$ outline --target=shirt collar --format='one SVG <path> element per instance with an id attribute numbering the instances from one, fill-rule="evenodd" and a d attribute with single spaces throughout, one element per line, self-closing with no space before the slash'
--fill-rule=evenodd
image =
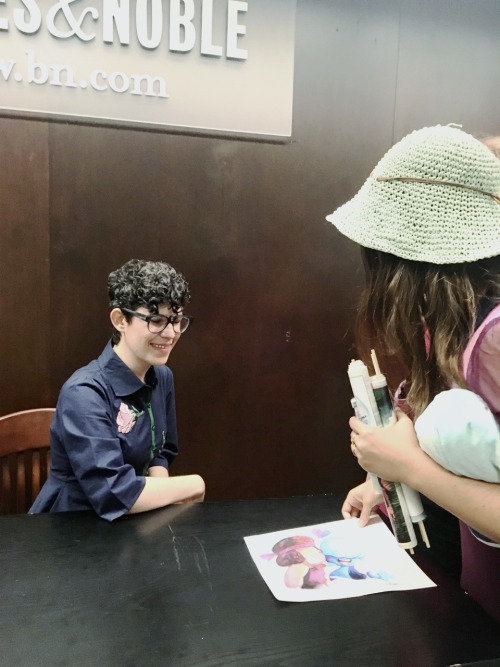
<path id="1" fill-rule="evenodd" d="M 111 339 L 98 359 L 98 363 L 105 374 L 114 391 L 116 396 L 126 396 L 135 393 L 146 386 L 152 388 L 156 385 L 157 381 L 156 373 L 154 367 L 150 367 L 146 373 L 145 384 L 141 381 L 113 350 Z"/>

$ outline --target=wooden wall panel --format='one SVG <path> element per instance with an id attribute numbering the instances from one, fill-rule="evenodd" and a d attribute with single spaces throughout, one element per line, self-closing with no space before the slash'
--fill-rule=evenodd
<path id="1" fill-rule="evenodd" d="M 291 142 L 277 143 L 150 132 L 129 129 L 2 119 L 0 143 L 10 176 L 0 187 L 0 203 L 11 211 L 2 225 L 3 282 L 17 286 L 14 294 L 2 295 L 2 354 L 9 359 L 2 369 L 1 401 L 11 411 L 47 401 L 55 401 L 61 385 L 71 372 L 99 354 L 109 335 L 106 283 L 108 273 L 131 257 L 167 260 L 184 273 L 192 286 L 194 323 L 171 356 L 176 379 L 181 447 L 176 472 L 198 471 L 207 478 L 208 498 L 259 497 L 346 490 L 363 477 L 348 448 L 349 386 L 345 369 L 353 352 L 352 327 L 362 276 L 358 249 L 324 220 L 324 216 L 352 196 L 399 133 L 447 118 L 455 108 L 476 128 L 500 132 L 493 121 L 500 94 L 487 75 L 497 75 L 498 64 L 488 57 L 479 76 L 471 76 L 480 63 L 466 66 L 466 80 L 483 105 L 474 107 L 453 63 L 464 53 L 477 52 L 484 35 L 488 54 L 493 48 L 494 1 L 425 1 L 425 12 L 410 0 L 298 0 L 293 135 Z M 36 326 L 18 332 L 14 311 L 34 296 Z M 17 270 L 24 245 L 11 236 L 21 223 L 29 230 L 30 257 L 23 277 Z M 35 340 L 41 352 L 35 358 L 15 352 Z M 453 82 L 453 94 L 441 94 L 443 73 Z M 423 50 L 425 71 L 437 66 L 441 76 L 426 75 L 418 63 Z M 36 364 L 36 378 L 28 387 L 21 379 Z M 25 179 L 32 184 L 26 199 Z"/>
<path id="2" fill-rule="evenodd" d="M 50 406 L 50 370 L 48 359 L 50 320 L 49 304 L 50 300 L 48 162 L 47 124 L 0 118 L 0 312 L 1 316 L 0 335 L 1 362 L 0 367 L 0 415 L 26 408 Z"/>

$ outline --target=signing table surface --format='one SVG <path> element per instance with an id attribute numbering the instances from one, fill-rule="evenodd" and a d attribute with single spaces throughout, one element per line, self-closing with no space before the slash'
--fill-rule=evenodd
<path id="1" fill-rule="evenodd" d="M 291 498 L 180 505 L 121 519 L 111 525 L 89 513 L 0 517 L 0 663 L 9 667 L 28 666 L 130 667 L 156 665 L 183 667 L 234 665 L 248 666 L 441 667 L 459 663 L 471 663 L 500 657 L 500 627 L 450 581 L 428 566 L 427 572 L 439 586 L 434 588 L 379 594 L 350 599 L 303 603 L 277 602 L 261 578 L 244 543 L 244 536 L 338 520 L 341 499 L 332 495 Z"/>

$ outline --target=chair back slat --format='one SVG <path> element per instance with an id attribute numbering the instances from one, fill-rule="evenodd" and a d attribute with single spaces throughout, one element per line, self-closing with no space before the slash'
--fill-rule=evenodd
<path id="1" fill-rule="evenodd" d="M 4 458 L 0 458 L 0 514 L 12 513 L 8 511 L 12 505 L 12 476 L 9 467 L 9 463 L 8 456 Z M 5 512 L 2 510 L 5 508 Z"/>
<path id="2" fill-rule="evenodd" d="M 31 486 L 34 497 L 39 494 L 40 486 L 41 464 L 41 458 L 39 450 L 32 450 L 32 460 L 30 468 L 31 472 Z"/>
<path id="3" fill-rule="evenodd" d="M 26 494 L 26 484 L 25 463 L 23 453 L 17 454 L 16 461 L 16 508 L 24 507 L 24 501 Z"/>
<path id="4" fill-rule="evenodd" d="M 54 408 L 42 408 L 13 413 L 0 418 L 0 514 L 17 514 L 27 512 L 47 478 L 50 467 L 50 426 L 55 410 Z"/>

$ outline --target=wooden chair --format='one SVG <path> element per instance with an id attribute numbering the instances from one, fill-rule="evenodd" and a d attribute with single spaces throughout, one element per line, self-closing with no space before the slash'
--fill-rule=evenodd
<path id="1" fill-rule="evenodd" d="M 49 432 L 55 408 L 42 408 L 22 411 L 0 417 L 0 514 L 17 514 L 26 513 L 30 507 L 47 477 L 50 465 Z"/>

